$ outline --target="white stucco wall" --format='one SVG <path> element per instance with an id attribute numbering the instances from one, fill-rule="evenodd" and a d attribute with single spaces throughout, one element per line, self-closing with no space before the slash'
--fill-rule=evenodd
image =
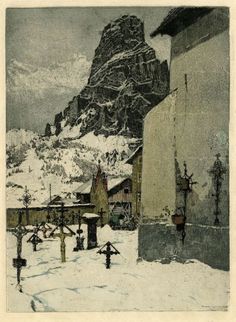
<path id="1" fill-rule="evenodd" d="M 171 211 L 175 206 L 175 197 L 176 193 L 175 184 L 174 148 L 174 128 L 175 106 L 176 91 L 171 94 L 156 107 L 153 108 L 147 115 L 144 122 L 143 149 L 142 187 L 142 206 L 141 213 L 144 222 L 155 220 L 161 221 L 165 219 L 171 220 L 168 218 L 163 217 L 164 213 L 163 209 L 167 206 Z"/>
<path id="2" fill-rule="evenodd" d="M 194 173 L 193 179 L 199 183 L 194 186 L 194 192 L 189 195 L 188 204 L 188 221 L 194 222 L 213 223 L 215 206 L 214 202 L 212 182 L 209 171 L 215 160 L 215 155 L 220 152 L 223 165 L 228 167 L 228 138 L 229 116 L 229 39 L 228 30 L 215 36 L 209 40 L 198 45 L 189 51 L 173 59 L 171 63 L 170 76 L 171 81 L 170 85 L 171 89 L 178 88 L 178 95 L 176 99 L 176 120 L 175 124 L 176 142 L 176 158 L 183 173 L 183 162 L 186 160 L 189 173 Z M 224 178 L 222 189 L 220 205 L 221 213 L 220 221 L 226 225 L 228 222 L 228 173 Z M 187 76 L 187 90 L 185 82 L 185 73 Z M 181 203 L 181 196 L 178 197 L 179 203 Z"/>
<path id="3" fill-rule="evenodd" d="M 221 213 L 219 218 L 222 225 L 228 225 L 229 218 L 228 155 L 229 100 L 229 35 L 227 30 L 219 34 L 172 59 L 170 69 L 170 87 L 172 91 L 177 90 L 149 112 L 144 121 L 143 150 L 142 195 L 142 210 L 144 221 L 156 219 L 162 221 L 163 209 L 166 205 L 171 210 L 183 205 L 184 200 L 183 193 L 176 193 L 175 170 L 175 158 L 182 175 L 184 169 L 182 164 L 186 161 L 189 174 L 193 173 L 193 180 L 198 182 L 194 185 L 193 192 L 188 195 L 187 206 L 187 222 L 213 225 L 214 221 L 215 202 L 213 182 L 209 172 L 216 159 L 215 155 L 220 152 L 222 164 L 227 168 L 227 173 L 224 177 L 219 206 Z M 187 33 L 183 31 L 183 38 Z M 182 36 L 178 34 L 179 39 Z"/>

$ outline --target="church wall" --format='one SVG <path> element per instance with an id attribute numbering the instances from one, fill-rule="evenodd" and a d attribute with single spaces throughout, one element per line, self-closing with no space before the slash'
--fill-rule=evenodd
<path id="1" fill-rule="evenodd" d="M 144 128 L 142 194 L 143 220 L 139 228 L 139 256 L 149 260 L 160 259 L 166 257 L 172 258 L 176 255 L 183 259 L 198 259 L 214 267 L 222 269 L 229 269 L 229 179 L 228 144 L 229 112 L 229 33 L 225 28 L 211 36 L 212 38 L 192 44 L 192 40 L 198 38 L 198 33 L 201 27 L 201 18 L 191 28 L 191 46 L 183 50 L 183 43 L 188 45 L 188 33 L 184 30 L 178 34 L 179 43 L 174 36 L 172 40 L 172 58 L 170 68 L 170 89 L 176 93 L 174 104 L 174 115 L 170 118 L 171 105 L 168 97 L 150 112 L 145 119 Z M 186 237 L 182 245 L 180 233 L 176 231 L 176 226 L 172 223 L 170 214 L 163 215 L 162 210 L 165 205 L 171 210 L 184 205 L 183 192 L 179 191 L 176 179 L 183 174 L 184 169 L 183 164 L 186 160 L 188 174 L 197 182 L 187 197 L 186 222 Z M 215 196 L 215 189 L 210 171 L 216 159 L 218 153 L 227 173 L 223 175 L 219 206 L 220 212 L 219 218 L 220 226 L 214 226 Z M 164 110 L 169 118 L 168 122 L 163 121 Z M 173 54 L 177 46 L 182 46 L 180 52 Z M 214 13 L 207 18 L 214 19 L 218 16 Z"/>
<path id="2" fill-rule="evenodd" d="M 156 107 L 151 110 L 147 115 L 144 123 L 143 146 L 142 188 L 142 222 L 157 221 L 165 219 L 170 220 L 165 216 L 165 212 L 163 209 L 167 207 L 170 210 L 174 210 L 175 206 L 176 193 L 175 182 L 175 166 L 174 159 L 175 155 L 174 144 L 174 130 L 175 104 L 176 92 L 173 92 Z"/>
<path id="3" fill-rule="evenodd" d="M 135 157 L 133 160 L 132 169 L 132 215 L 136 218 L 138 219 L 140 215 L 141 211 L 141 192 L 142 172 L 142 149 Z"/>
<path id="4" fill-rule="evenodd" d="M 216 159 L 216 154 L 220 152 L 220 158 L 227 172 L 223 177 L 222 191 L 220 195 L 221 200 L 219 205 L 221 210 L 220 221 L 222 225 L 228 225 L 229 211 L 229 202 L 228 198 L 229 190 L 228 173 L 229 169 L 228 158 L 228 138 L 229 116 L 229 44 L 228 31 L 226 31 L 197 46 L 190 51 L 175 58 L 171 63 L 171 89 L 178 88 L 178 94 L 176 98 L 176 116 L 175 125 L 176 147 L 176 155 L 177 165 L 183 175 L 183 163 L 186 161 L 189 174 L 193 173 L 193 180 L 198 182 L 193 188 L 193 192 L 188 195 L 187 215 L 189 222 L 208 224 L 213 224 L 214 221 L 215 197 L 211 195 L 214 194 L 214 187 L 212 177 L 209 173 Z M 177 196 L 177 206 L 183 205 L 183 197 L 180 192 Z"/>

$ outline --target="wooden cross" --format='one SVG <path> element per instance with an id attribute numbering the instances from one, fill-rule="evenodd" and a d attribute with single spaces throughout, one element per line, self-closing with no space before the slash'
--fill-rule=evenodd
<path id="1" fill-rule="evenodd" d="M 99 213 L 98 211 L 98 216 L 99 214 L 100 218 L 101 227 L 104 227 L 103 219 L 103 215 L 107 212 L 103 211 L 103 209 L 102 207 Z"/>
<path id="2" fill-rule="evenodd" d="M 19 210 L 18 215 L 19 215 L 18 220 L 18 224 L 15 228 L 10 230 L 12 233 L 17 239 L 17 258 L 13 258 L 13 268 L 14 266 L 17 270 L 17 284 L 19 288 L 19 291 L 22 292 L 22 287 L 20 284 L 20 280 L 21 268 L 26 266 L 28 264 L 27 263 L 26 259 L 21 258 L 22 250 L 22 241 L 23 237 L 31 230 L 28 230 L 23 226 L 21 222 L 22 220 L 22 212 L 23 211 Z"/>
<path id="3" fill-rule="evenodd" d="M 67 237 L 71 237 L 76 234 L 75 233 L 71 231 L 69 233 L 65 233 L 63 230 L 63 226 L 60 226 L 60 233 L 56 233 L 56 235 L 53 230 L 52 234 L 51 232 L 49 236 L 52 236 L 54 238 L 59 237 L 61 242 L 60 248 L 61 252 L 61 262 L 66 262 L 66 249 L 65 238 Z"/>
<path id="4" fill-rule="evenodd" d="M 111 244 L 112 243 L 108 241 L 97 253 L 101 254 L 105 254 L 106 256 L 106 269 L 109 269 L 110 267 L 111 259 L 111 255 L 116 255 L 121 253 Z M 106 248 L 104 251 L 103 249 L 106 247 Z M 113 247 L 113 251 L 112 249 Z"/>
<path id="5" fill-rule="evenodd" d="M 61 206 L 61 216 L 59 217 L 57 225 L 52 231 L 49 235 L 50 238 L 51 236 L 54 238 L 59 237 L 61 242 L 60 248 L 61 252 L 61 262 L 66 262 L 66 249 L 65 238 L 67 237 L 71 237 L 76 234 L 67 226 L 65 222 L 64 211 L 65 211 L 64 207 L 64 203 L 62 203 Z M 64 232 L 64 228 L 65 228 L 70 232 L 68 233 Z M 55 232 L 58 228 L 60 232 L 55 234 Z"/>

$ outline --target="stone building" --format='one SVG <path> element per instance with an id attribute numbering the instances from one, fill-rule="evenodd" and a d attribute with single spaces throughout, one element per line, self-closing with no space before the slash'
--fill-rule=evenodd
<path id="1" fill-rule="evenodd" d="M 171 39 L 170 86 L 170 94 L 147 114 L 144 122 L 143 145 L 142 204 L 142 223 L 139 229 L 139 255 L 145 259 L 150 260 L 166 257 L 178 256 L 183 259 L 196 258 L 214 267 L 225 269 L 229 269 L 229 188 L 228 139 L 229 117 L 229 13 L 227 8 L 218 7 L 214 8 L 198 8 L 184 7 L 171 10 L 169 14 L 151 36 L 162 35 L 169 35 Z M 184 243 L 180 242 L 183 231 L 177 231 L 171 216 L 182 209 L 186 217 L 183 225 L 185 236 Z M 186 169 L 191 188 L 185 193 L 186 189 L 183 184 L 184 171 Z M 191 181 L 198 182 L 191 186 Z"/>
<path id="2" fill-rule="evenodd" d="M 142 172 L 142 145 L 140 145 L 129 158 L 129 159 L 125 162 L 132 165 L 132 214 L 135 218 L 137 221 L 140 217 L 141 209 L 141 192 Z"/>

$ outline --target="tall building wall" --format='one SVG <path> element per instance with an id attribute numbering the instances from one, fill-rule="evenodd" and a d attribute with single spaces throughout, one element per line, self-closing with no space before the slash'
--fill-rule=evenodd
<path id="1" fill-rule="evenodd" d="M 229 44 L 228 9 L 215 9 L 172 37 L 172 48 L 170 68 L 170 89 L 176 95 L 171 94 L 149 112 L 144 121 L 142 195 L 143 220 L 139 228 L 139 255 L 145 259 L 152 260 L 168 257 L 178 256 L 185 260 L 189 258 L 196 258 L 216 268 L 229 269 L 229 174 L 228 151 L 229 105 Z M 184 245 L 181 241 L 181 234 L 171 222 L 170 214 L 175 208 L 184 206 L 184 199 L 183 192 L 179 190 L 178 180 L 184 171 L 184 162 L 186 162 L 189 176 L 193 173 L 192 179 L 197 182 L 187 197 L 186 214 L 186 235 Z M 211 172 L 217 154 L 220 154 L 220 159 L 226 171 L 223 177 L 218 206 L 220 211 L 219 217 L 220 225 L 214 226 L 216 204 L 215 203 L 215 184 Z M 215 245 L 216 240 L 220 241 L 219 245 Z M 220 28 L 214 28 L 219 23 Z"/>
<path id="2" fill-rule="evenodd" d="M 175 155 L 174 140 L 174 128 L 176 92 L 171 94 L 156 107 L 151 110 L 145 118 L 143 140 L 143 158 L 142 181 L 142 221 L 145 222 L 159 221 L 169 219 L 166 217 L 164 209 L 174 210 L 175 206 L 176 193 L 175 180 L 175 166 L 174 159 Z"/>
<path id="3" fill-rule="evenodd" d="M 193 188 L 193 192 L 188 195 L 187 206 L 187 211 L 188 221 L 197 223 L 208 224 L 213 224 L 214 220 L 215 198 L 213 195 L 215 192 L 213 181 L 209 171 L 210 171 L 216 159 L 216 154 L 220 153 L 220 158 L 227 171 L 223 178 L 219 207 L 221 212 L 219 217 L 221 224 L 227 225 L 229 216 L 228 196 L 229 192 L 228 172 L 229 168 L 228 161 L 228 139 L 229 117 L 229 34 L 227 30 L 221 33 L 174 58 L 171 63 L 171 80 L 170 85 L 172 89 L 178 88 L 178 94 L 176 98 L 176 113 L 175 126 L 176 148 L 176 156 L 177 166 L 183 175 L 183 163 L 186 161 L 189 174 L 193 173 L 193 180 L 198 182 Z M 177 206 L 183 205 L 183 194 L 177 193 Z M 198 31 L 199 21 L 196 25 L 196 34 Z M 181 37 L 185 36 L 184 30 Z"/>
<path id="4" fill-rule="evenodd" d="M 142 151 L 140 151 L 134 159 L 133 161 L 132 174 L 132 213 L 136 220 L 137 219 L 138 220 L 140 216 L 141 212 L 141 191 L 142 171 Z"/>

